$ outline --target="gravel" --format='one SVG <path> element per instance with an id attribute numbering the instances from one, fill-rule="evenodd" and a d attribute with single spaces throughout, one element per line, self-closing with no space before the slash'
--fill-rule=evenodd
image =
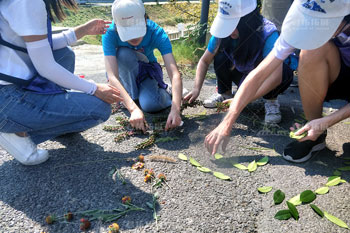
<path id="1" fill-rule="evenodd" d="M 252 103 L 243 112 L 234 127 L 228 147 L 223 159 L 217 161 L 207 153 L 203 145 L 204 137 L 223 119 L 224 113 L 217 113 L 212 109 L 207 110 L 208 117 L 203 120 L 184 120 L 185 124 L 181 129 L 162 135 L 181 138 L 171 142 L 158 143 L 153 148 L 136 151 L 133 147 L 147 136 L 133 137 L 118 144 L 114 142 L 115 133 L 103 131 L 103 126 L 116 124 L 115 116 L 124 116 L 128 114 L 122 111 L 113 116 L 105 123 L 79 134 L 66 135 L 38 145 L 48 150 L 51 156 L 47 162 L 39 166 L 27 167 L 21 165 L 0 148 L 0 232 L 79 232 L 79 221 L 76 217 L 71 223 L 59 222 L 49 226 L 45 222 L 45 217 L 50 214 L 61 216 L 68 211 L 80 211 L 94 209 L 112 209 L 120 206 L 121 198 L 126 195 L 131 196 L 134 204 L 146 210 L 141 212 L 131 212 L 117 221 L 122 232 L 330 232 L 348 232 L 316 214 L 308 205 L 297 206 L 301 218 L 297 221 L 290 219 L 282 222 L 273 218 L 276 212 L 287 207 L 285 202 L 277 206 L 273 205 L 273 192 L 280 189 L 286 194 L 286 200 L 308 189 L 313 190 L 323 186 L 336 168 L 345 166 L 340 156 L 350 156 L 349 131 L 350 125 L 341 123 L 331 128 L 327 140 L 328 149 L 322 151 L 309 162 L 302 164 L 294 164 L 284 161 L 280 156 L 284 146 L 291 140 L 285 135 L 294 119 L 299 118 L 302 108 L 297 88 L 292 87 L 279 97 L 283 119 L 282 124 L 271 129 L 263 126 L 264 111 L 261 99 Z M 81 45 L 74 48 L 77 56 L 76 73 L 81 74 L 98 82 L 105 81 L 105 75 L 101 48 L 97 46 Z M 349 183 L 345 183 L 331 188 L 328 194 L 318 196 L 314 203 L 322 209 L 350 224 L 350 208 Z M 144 183 L 142 171 L 137 171 L 130 169 L 134 159 L 141 153 L 146 157 L 145 168 L 152 168 L 157 173 L 164 173 L 168 179 L 168 185 L 153 191 L 150 184 Z M 232 181 L 219 180 L 211 174 L 200 172 L 188 162 L 176 159 L 180 152 L 197 160 L 201 165 L 230 176 Z M 269 156 L 269 163 L 252 173 L 231 167 L 234 161 L 245 165 L 264 156 Z M 157 224 L 153 218 L 152 212 L 144 203 L 152 201 L 152 196 L 155 191 L 159 194 L 157 213 L 160 217 Z M 215 80 L 206 80 L 200 98 L 204 99 L 213 93 L 215 86 Z M 117 167 L 127 180 L 125 186 L 119 181 L 114 182 L 108 172 Z M 93 220 L 92 227 L 88 232 L 108 232 L 108 223 Z M 154 161 L 149 158 L 153 155 L 167 156 L 177 160 L 175 163 Z M 272 186 L 273 190 L 266 194 L 259 194 L 256 189 L 262 186 Z M 203 112 L 204 107 L 185 109 L 184 114 L 193 114 Z M 184 86 L 190 90 L 192 86 L 192 77 L 184 77 Z M 263 147 L 272 149 L 260 151 L 249 149 L 249 147 Z M 342 178 L 349 181 L 349 172 L 342 172 Z"/>

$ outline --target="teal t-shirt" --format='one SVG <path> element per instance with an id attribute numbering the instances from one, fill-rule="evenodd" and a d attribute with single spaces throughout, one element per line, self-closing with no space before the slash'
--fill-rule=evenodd
<path id="1" fill-rule="evenodd" d="M 113 21 L 106 33 L 102 36 L 102 40 L 103 50 L 105 56 L 116 56 L 116 49 L 119 47 L 127 47 L 133 49 L 146 55 L 150 62 L 158 62 L 154 54 L 154 50 L 158 49 L 162 56 L 166 54 L 172 53 L 172 47 L 168 36 L 162 28 L 153 21 L 148 19 L 146 25 L 147 29 L 142 41 L 137 47 L 133 46 L 126 42 L 122 42 L 116 30 L 115 22 Z"/>

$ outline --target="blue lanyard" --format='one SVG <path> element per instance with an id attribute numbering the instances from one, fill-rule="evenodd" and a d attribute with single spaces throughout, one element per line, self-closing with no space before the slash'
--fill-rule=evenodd
<path id="1" fill-rule="evenodd" d="M 52 48 L 53 48 L 52 33 L 52 28 L 51 21 L 48 15 L 47 20 L 47 35 L 49 43 L 51 47 Z"/>

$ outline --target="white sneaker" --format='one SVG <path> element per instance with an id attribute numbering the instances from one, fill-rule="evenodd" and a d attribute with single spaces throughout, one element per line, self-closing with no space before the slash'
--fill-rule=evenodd
<path id="1" fill-rule="evenodd" d="M 220 102 L 222 102 L 227 99 L 229 99 L 233 97 L 233 95 L 227 95 L 223 94 L 215 93 L 203 102 L 203 106 L 207 108 L 216 108 L 216 104 Z"/>
<path id="2" fill-rule="evenodd" d="M 45 162 L 49 157 L 48 151 L 39 149 L 37 149 L 37 146 L 33 143 L 29 137 L 20 137 L 13 133 L 0 133 L 0 146 L 3 148 L 11 155 L 23 165 L 36 165 Z"/>
<path id="3" fill-rule="evenodd" d="M 276 124 L 281 122 L 281 118 L 280 105 L 278 102 L 278 100 L 265 100 L 265 123 L 268 124 Z"/>
<path id="4" fill-rule="evenodd" d="M 172 97 L 172 87 L 169 83 L 168 86 L 166 90 Z M 186 96 L 189 92 L 186 88 L 183 88 L 182 93 L 182 98 Z"/>

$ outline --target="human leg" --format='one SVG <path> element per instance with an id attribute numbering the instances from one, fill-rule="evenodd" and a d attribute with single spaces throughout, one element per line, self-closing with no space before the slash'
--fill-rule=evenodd
<path id="1" fill-rule="evenodd" d="M 329 42 L 320 48 L 313 50 L 301 50 L 300 56 L 298 74 L 298 80 L 300 93 L 304 112 L 308 121 L 322 117 L 322 111 L 323 103 L 327 94 L 329 86 L 337 79 L 341 66 L 341 60 L 339 52 L 336 46 L 331 42 Z"/>
<path id="2" fill-rule="evenodd" d="M 204 107 L 211 108 L 215 108 L 217 103 L 222 102 L 225 100 L 233 97 L 232 90 L 232 82 L 236 82 L 234 83 L 238 86 L 240 81 L 243 76 L 243 74 L 236 70 L 232 68 L 232 63 L 228 57 L 223 52 L 219 52 L 214 58 L 214 68 L 217 79 L 217 85 L 218 89 L 217 92 L 204 101 Z"/>
<path id="3" fill-rule="evenodd" d="M 49 95 L 42 95 L 31 92 L 24 91 L 20 88 L 12 85 L 10 86 L 2 86 L 0 90 L 0 100 L 4 101 L 0 110 L 0 132 L 7 133 L 27 132 L 30 137 L 35 144 L 51 139 L 62 134 L 83 131 L 107 120 L 110 114 L 110 105 L 93 96 L 82 93 L 73 92 L 69 92 L 61 94 Z"/>
<path id="4" fill-rule="evenodd" d="M 158 82 L 155 79 L 147 78 L 145 80 L 140 83 L 139 96 L 139 101 L 141 109 L 146 112 L 150 112 L 150 113 L 159 111 L 171 106 L 172 102 L 171 96 L 166 90 L 161 88 L 158 86 Z"/>
<path id="5" fill-rule="evenodd" d="M 338 78 L 341 68 L 341 60 L 339 52 L 336 46 L 331 42 L 329 42 L 318 49 L 306 51 L 302 50 L 300 56 L 298 73 L 299 81 L 299 87 L 303 108 L 306 118 L 310 121 L 314 119 L 321 118 L 322 116 L 323 103 L 326 97 L 329 88 Z M 326 147 L 325 141 L 327 133 L 326 131 L 318 137 L 314 142 L 310 140 L 302 142 L 295 141 L 287 145 L 284 150 L 283 158 L 289 161 L 300 163 L 309 160 L 314 152 L 320 151 Z"/>
<path id="6" fill-rule="evenodd" d="M 136 82 L 136 78 L 139 72 L 138 57 L 135 51 L 129 48 L 123 47 L 117 49 L 117 53 L 116 56 L 118 64 L 118 68 L 119 76 L 121 82 L 123 86 L 126 90 L 132 99 L 134 100 L 138 99 L 139 95 L 139 89 Z"/>

